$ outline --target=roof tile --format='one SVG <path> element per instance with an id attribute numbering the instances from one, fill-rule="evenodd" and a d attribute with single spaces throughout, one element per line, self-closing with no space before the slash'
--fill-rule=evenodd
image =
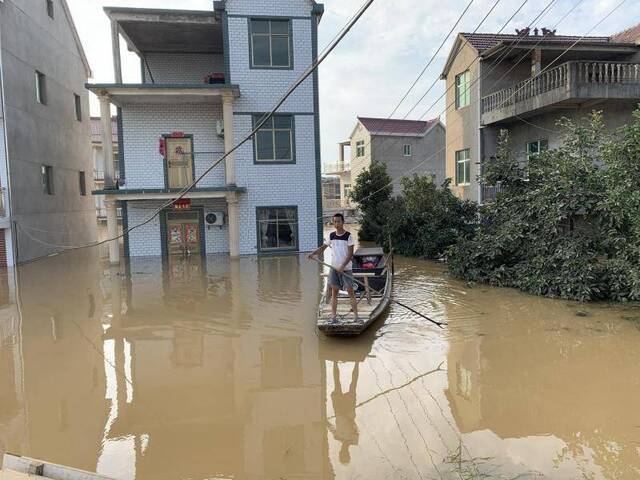
<path id="1" fill-rule="evenodd" d="M 425 121 L 405 120 L 364 117 L 357 117 L 361 124 L 373 135 L 406 135 L 411 136 L 418 135 L 422 136 L 436 123 L 440 120 L 437 118 Z"/>

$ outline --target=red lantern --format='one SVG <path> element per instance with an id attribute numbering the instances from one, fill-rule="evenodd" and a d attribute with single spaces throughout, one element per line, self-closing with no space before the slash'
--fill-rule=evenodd
<path id="1" fill-rule="evenodd" d="M 164 157 L 165 155 L 166 157 L 166 143 L 164 137 L 160 137 L 159 140 L 159 154 Z"/>
<path id="2" fill-rule="evenodd" d="M 174 138 L 182 138 L 185 136 L 184 132 L 179 131 L 175 131 L 171 133 L 171 137 Z"/>

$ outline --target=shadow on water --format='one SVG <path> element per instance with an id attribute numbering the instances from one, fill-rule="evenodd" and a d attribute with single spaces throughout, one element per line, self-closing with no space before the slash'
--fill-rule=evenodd
<path id="1" fill-rule="evenodd" d="M 16 289 L 11 271 L 0 275 L 0 450 L 37 457 L 123 479 L 228 478 L 250 479 L 417 478 L 637 478 L 640 468 L 640 417 L 635 403 L 640 394 L 637 306 L 585 305 L 530 297 L 515 291 L 468 285 L 450 278 L 439 264 L 397 258 L 396 298 L 450 325 L 444 332 L 396 306 L 358 338 L 326 338 L 315 330 L 315 315 L 322 282 L 318 266 L 301 256 L 247 257 L 234 262 L 223 256 L 195 257 L 164 262 L 154 258 L 133 260 L 118 270 L 103 266 L 87 251 L 20 268 Z"/>

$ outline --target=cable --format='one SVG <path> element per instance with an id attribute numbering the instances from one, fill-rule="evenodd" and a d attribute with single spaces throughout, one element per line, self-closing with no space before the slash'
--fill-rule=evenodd
<path id="1" fill-rule="evenodd" d="M 288 89 L 268 114 L 267 114 L 254 126 L 253 130 L 231 149 L 211 165 L 198 177 L 188 186 L 178 192 L 176 197 L 158 207 L 154 213 L 147 219 L 126 229 L 120 234 L 114 237 L 84 245 L 74 246 L 59 246 L 56 248 L 66 248 L 68 249 L 48 255 L 44 258 L 55 256 L 70 251 L 94 247 L 122 238 L 127 235 L 132 231 L 141 227 L 149 223 L 166 208 L 170 206 L 190 192 L 203 178 L 230 155 L 253 137 L 284 103 L 289 96 L 315 71 L 341 42 L 344 38 L 355 25 L 374 2 L 376 0 L 366 0 L 363 5 L 321 54 L 302 74 Z M 32 259 L 29 263 L 36 261 L 40 259 Z"/>
<path id="2" fill-rule="evenodd" d="M 471 6 L 475 0 L 471 0 L 456 21 L 437 49 L 433 54 L 423 69 L 418 76 L 414 81 L 401 99 L 393 110 L 389 116 L 390 119 L 393 116 L 404 101 L 408 96 L 419 81 L 422 77 L 450 36 Z M 494 9 L 492 8 L 489 13 Z M 495 3 L 497 4 L 500 0 Z M 529 0 L 525 0 L 525 2 Z"/>

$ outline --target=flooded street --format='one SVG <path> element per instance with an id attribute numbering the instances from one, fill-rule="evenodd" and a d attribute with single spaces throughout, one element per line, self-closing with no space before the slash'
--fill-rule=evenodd
<path id="1" fill-rule="evenodd" d="M 315 316 L 322 283 L 319 266 L 304 256 L 246 257 L 231 263 L 226 256 L 181 260 L 163 266 L 160 259 L 135 260 L 118 272 L 99 265 L 92 253 L 82 252 L 22 267 L 18 272 L 19 286 L 16 290 L 11 273 L 0 277 L 0 452 L 8 451 L 126 479 L 478 479 L 482 478 L 631 479 L 640 476 L 640 308 L 630 305 L 582 304 L 537 298 L 509 290 L 467 285 L 449 277 L 440 264 L 396 258 L 395 297 L 450 326 L 442 330 L 396 305 L 360 338 L 326 338 L 315 331 Z"/>

